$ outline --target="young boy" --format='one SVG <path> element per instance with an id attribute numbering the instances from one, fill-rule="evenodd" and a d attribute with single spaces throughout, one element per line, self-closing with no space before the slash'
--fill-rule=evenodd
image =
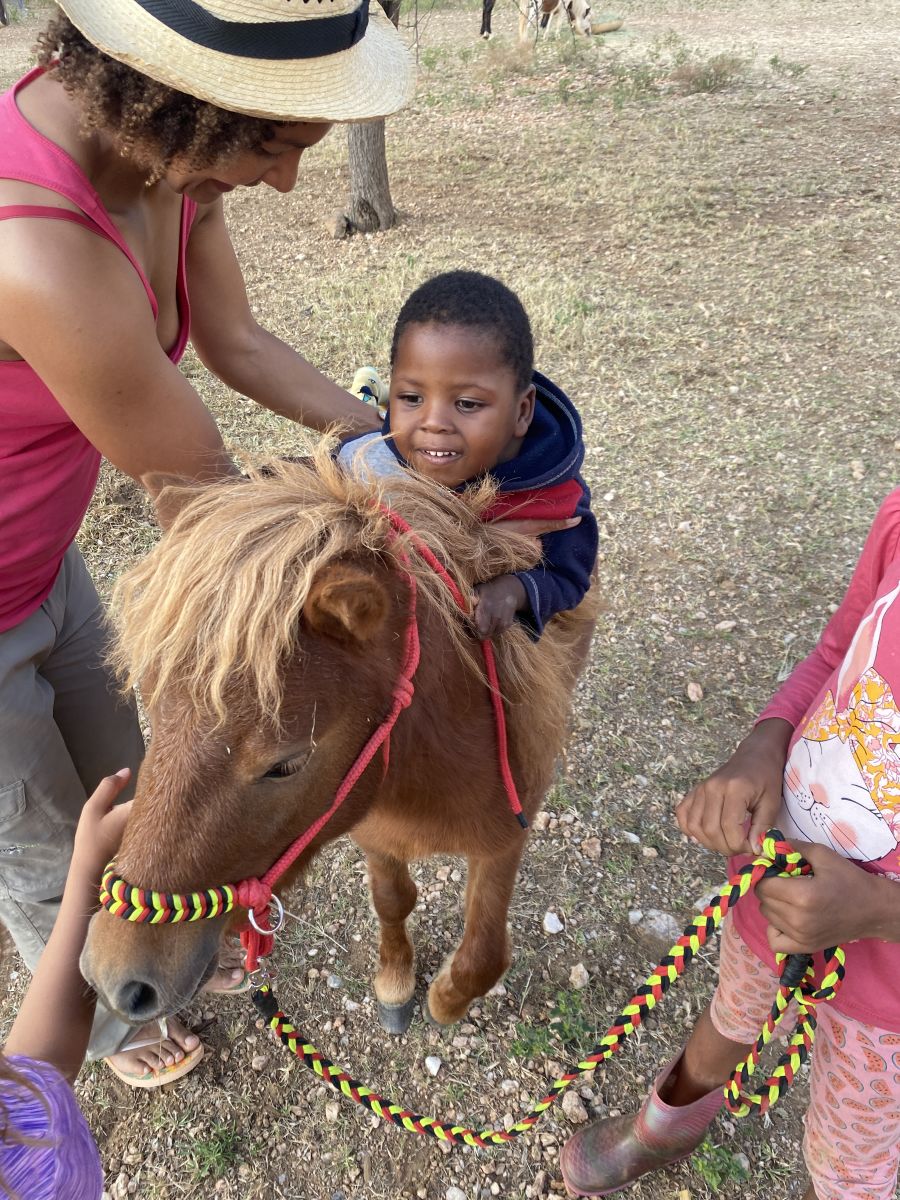
<path id="1" fill-rule="evenodd" d="M 561 389 L 533 369 L 533 340 L 527 314 L 515 294 L 494 278 L 474 272 L 455 271 L 432 278 L 409 296 L 397 319 L 392 342 L 389 406 L 381 434 L 366 433 L 344 442 L 337 455 L 349 467 L 362 451 L 367 467 L 380 475 L 411 468 L 457 492 L 489 475 L 499 485 L 496 500 L 482 517 L 485 521 L 532 519 L 558 524 L 556 530 L 542 535 L 543 560 L 536 568 L 482 582 L 476 586 L 475 624 L 480 638 L 494 637 L 518 620 L 536 640 L 552 615 L 577 607 L 589 588 L 597 553 L 597 524 L 590 510 L 590 493 L 579 472 L 584 456 L 580 417 Z"/>

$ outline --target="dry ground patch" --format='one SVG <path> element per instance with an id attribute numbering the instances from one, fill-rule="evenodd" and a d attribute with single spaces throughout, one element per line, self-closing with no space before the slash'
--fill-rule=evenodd
<path id="1" fill-rule="evenodd" d="M 515 8 L 498 5 L 493 43 L 479 43 L 476 7 L 434 3 L 404 17 L 408 37 L 418 26 L 421 81 L 414 105 L 389 125 L 391 177 L 402 220 L 391 233 L 331 242 L 322 221 L 346 195 L 345 143 L 338 132 L 310 152 L 293 195 L 235 194 L 227 211 L 255 310 L 326 372 L 346 383 L 363 360 L 384 366 L 391 321 L 409 288 L 439 269 L 464 265 L 493 271 L 519 290 L 534 319 L 539 365 L 569 391 L 585 415 L 589 476 L 602 529 L 601 582 L 608 604 L 582 684 L 567 766 L 547 804 L 549 827 L 535 834 L 511 914 L 517 954 L 501 995 L 488 997 L 461 1028 L 442 1035 L 417 1022 L 407 1037 L 389 1043 L 376 1027 L 369 993 L 373 930 L 359 857 L 343 843 L 325 854 L 291 907 L 299 917 L 280 946 L 280 999 L 318 1046 L 376 1089 L 426 1112 L 488 1124 L 530 1106 L 562 1063 L 589 1047 L 655 960 L 630 927 L 628 910 L 658 908 L 686 918 L 724 873 L 719 859 L 685 846 L 670 817 L 677 796 L 728 753 L 778 680 L 810 647 L 845 583 L 879 499 L 897 482 L 898 154 L 897 7 L 888 1 L 633 0 L 623 32 L 588 45 L 564 39 L 524 57 L 514 46 Z M 256 1029 L 246 999 L 199 1005 L 191 1016 L 217 1018 L 205 1035 L 213 1052 L 195 1074 L 166 1094 L 130 1095 L 100 1067 L 85 1071 L 80 1089 L 116 1196 L 292 1198 L 441 1197 L 455 1184 L 469 1197 L 524 1197 L 558 1189 L 557 1150 L 572 1128 L 560 1112 L 510 1150 L 451 1152 L 385 1127 L 329 1093 Z M 633 1197 L 799 1195 L 801 1084 L 765 1125 L 717 1123 L 705 1153 L 632 1189 Z M 637 1041 L 581 1089 L 585 1105 L 596 1115 L 631 1108 L 711 993 L 714 955 L 708 954 Z M 102 587 L 157 537 L 145 504 L 129 481 L 106 473 L 81 540 Z M 460 932 L 458 864 L 429 862 L 418 869 L 421 903 L 414 919 L 422 980 L 435 970 Z M 189 356 L 185 364 L 236 449 L 296 452 L 301 434 L 222 388 Z M 0 76 L 7 82 L 25 65 L 39 14 L 0 32 Z M 591 977 L 584 991 L 570 988 L 569 970 L 580 961 Z M 562 935 L 541 932 L 548 907 L 563 919 Z M 4 1016 L 9 1021 L 22 979 L 15 973 Z M 443 1059 L 437 1080 L 425 1074 L 426 1055 Z M 599 862 L 583 851 L 589 837 L 603 844 Z M 687 700 L 688 682 L 703 686 L 702 701 Z"/>

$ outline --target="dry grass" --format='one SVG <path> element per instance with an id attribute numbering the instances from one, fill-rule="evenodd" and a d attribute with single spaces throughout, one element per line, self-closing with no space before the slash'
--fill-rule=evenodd
<path id="1" fill-rule="evenodd" d="M 784 671 L 808 649 L 845 583 L 878 500 L 896 483 L 897 290 L 896 6 L 808 0 L 633 0 L 623 31 L 592 43 L 541 44 L 531 59 L 511 46 L 517 15 L 511 4 L 495 9 L 495 43 L 476 42 L 478 11 L 449 4 L 419 8 L 422 78 L 415 104 L 389 126 L 392 182 L 402 221 L 393 232 L 338 243 L 325 239 L 321 220 L 346 194 L 345 147 L 337 134 L 312 151 L 294 195 L 235 194 L 227 209 L 253 303 L 269 326 L 345 382 L 362 361 L 384 365 L 391 320 L 411 286 L 447 266 L 487 267 L 519 290 L 534 319 L 541 367 L 570 391 L 586 417 L 588 474 L 603 532 L 602 583 L 609 607 L 584 681 L 566 771 L 548 803 L 551 827 L 535 836 L 511 915 L 518 953 L 502 996 L 487 998 L 461 1030 L 443 1036 L 419 1022 L 395 1044 L 381 1038 L 371 1006 L 372 936 L 361 865 L 344 845 L 326 853 L 292 908 L 301 918 L 279 948 L 281 1001 L 313 1040 L 373 1086 L 426 1111 L 492 1121 L 523 1109 L 566 1055 L 548 1019 L 579 960 L 592 980 L 566 1010 L 576 1040 L 603 1026 L 652 963 L 627 924 L 627 909 L 657 907 L 685 917 L 723 873 L 720 860 L 685 846 L 670 817 L 674 798 L 727 754 Z M 129 1096 L 99 1068 L 86 1073 L 81 1093 L 113 1180 L 145 1200 L 180 1197 L 442 1197 L 453 1183 L 471 1197 L 534 1195 L 535 1182 L 559 1190 L 556 1156 L 570 1125 L 559 1113 L 510 1151 L 452 1152 L 381 1127 L 342 1101 L 334 1121 L 325 1119 L 325 1090 L 256 1031 L 245 1001 L 204 1005 L 219 1018 L 207 1035 L 214 1051 L 202 1069 L 168 1095 Z M 637 1197 L 801 1195 L 800 1088 L 774 1112 L 770 1127 L 713 1128 L 714 1152 L 636 1185 Z M 715 974 L 709 959 L 610 1070 L 584 1083 L 594 1113 L 630 1109 L 709 995 Z M 129 484 L 106 475 L 81 540 L 103 586 L 156 537 L 144 503 Z M 296 452 L 300 433 L 225 391 L 190 357 L 185 365 L 236 447 Z M 459 888 L 428 862 L 417 871 L 423 899 L 415 919 L 422 977 L 435 970 L 459 931 Z M 9 79 L 24 62 L 32 22 L 0 32 L 0 70 Z M 691 78 L 709 71 L 722 87 L 688 87 L 677 77 L 679 48 Z M 565 917 L 565 933 L 549 939 L 540 930 L 548 906 Z M 729 1152 L 739 1148 L 750 1158 L 750 1182 L 739 1182 Z M 436 1081 L 425 1076 L 423 1058 L 435 1052 L 445 1063 Z M 589 835 L 603 840 L 599 864 L 579 849 Z M 703 684 L 704 700 L 688 702 L 687 682 Z"/>

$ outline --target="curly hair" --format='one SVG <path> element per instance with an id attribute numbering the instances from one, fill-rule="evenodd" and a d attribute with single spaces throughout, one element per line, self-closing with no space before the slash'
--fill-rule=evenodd
<path id="1" fill-rule="evenodd" d="M 80 107 L 84 132 L 103 131 L 113 134 L 120 149 L 158 178 L 177 158 L 192 168 L 202 168 L 227 159 L 269 140 L 280 123 L 221 109 L 156 81 L 98 50 L 61 12 L 53 18 L 38 39 L 38 61 L 54 75 Z"/>
<path id="2" fill-rule="evenodd" d="M 517 388 L 525 389 L 531 384 L 534 367 L 534 348 L 530 322 L 521 301 L 509 288 L 493 277 L 472 271 L 458 270 L 437 275 L 422 285 L 409 296 L 400 311 L 394 330 L 390 354 L 390 366 L 394 365 L 400 339 L 406 327 L 412 324 L 432 324 L 460 326 L 476 330 L 483 336 L 494 340 L 502 359 L 515 372 Z"/>

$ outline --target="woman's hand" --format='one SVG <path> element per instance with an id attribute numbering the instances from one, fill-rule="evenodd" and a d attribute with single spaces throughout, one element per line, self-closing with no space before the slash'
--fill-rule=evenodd
<path id="1" fill-rule="evenodd" d="M 527 607 L 527 598 L 524 586 L 515 575 L 503 575 L 475 586 L 475 604 L 473 619 L 479 637 L 483 640 L 494 637 L 507 629 L 513 624 L 517 612 Z"/>
<path id="2" fill-rule="evenodd" d="M 711 776 L 691 789 L 676 808 L 676 820 L 682 832 L 708 849 L 725 854 L 758 853 L 761 837 L 774 822 L 780 810 L 782 797 L 782 779 L 788 744 L 793 731 L 789 722 L 777 718 L 761 722 L 743 741 L 730 759 Z"/>
<path id="3" fill-rule="evenodd" d="M 827 847 L 817 844 L 794 843 L 794 848 L 805 857 L 814 870 L 812 876 L 764 879 L 757 887 L 761 913 L 768 923 L 767 939 L 773 952 L 808 953 L 868 937 L 900 942 L 900 890 L 894 881 L 870 873 Z"/>
<path id="4" fill-rule="evenodd" d="M 115 806 L 115 800 L 127 785 L 131 777 L 130 768 L 124 768 L 111 776 L 105 777 L 85 803 L 76 832 L 72 862 L 70 873 L 78 879 L 88 879 L 93 883 L 97 882 L 108 862 L 113 859 L 119 847 L 131 809 L 131 801 Z"/>

